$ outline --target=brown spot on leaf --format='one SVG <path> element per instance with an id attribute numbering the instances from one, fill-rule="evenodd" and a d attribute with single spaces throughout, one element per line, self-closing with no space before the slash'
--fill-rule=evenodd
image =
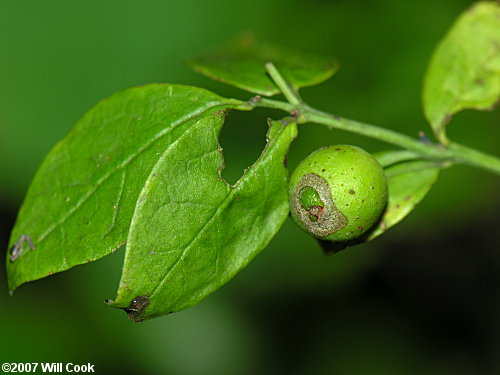
<path id="1" fill-rule="evenodd" d="M 288 168 L 288 155 L 287 153 L 284 157 L 283 161 L 282 161 L 285 168 Z"/>
<path id="2" fill-rule="evenodd" d="M 355 193 L 355 191 L 353 189 L 349 189 L 348 192 L 349 194 L 354 195 Z"/>
<path id="3" fill-rule="evenodd" d="M 32 239 L 29 235 L 25 234 L 21 235 L 19 239 L 9 250 L 9 258 L 11 262 L 13 262 L 17 260 L 24 252 L 24 242 L 27 242 L 30 249 L 33 250 L 35 249 Z"/>
<path id="4" fill-rule="evenodd" d="M 143 320 L 141 317 L 143 314 L 145 310 L 149 305 L 150 304 L 150 300 L 148 296 L 136 296 L 132 301 L 128 307 L 124 309 L 130 319 L 135 322 L 139 322 Z"/>

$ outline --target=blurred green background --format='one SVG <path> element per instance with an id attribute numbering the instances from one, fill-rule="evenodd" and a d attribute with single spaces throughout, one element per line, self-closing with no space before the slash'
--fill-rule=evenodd
<path id="1" fill-rule="evenodd" d="M 499 374 L 500 368 L 500 178 L 461 165 L 445 171 L 426 199 L 404 222 L 374 242 L 325 258 L 314 241 L 288 220 L 272 244 L 229 284 L 192 309 L 135 325 L 122 312 L 107 307 L 102 300 L 114 297 L 123 258 L 123 249 L 101 260 L 21 287 L 12 298 L 8 296 L 4 266 L 0 268 L 0 362 L 53 362 L 94 363 L 97 373 L 201 375 L 234 374 Z M 465 0 L 379 1 L 342 0 L 162 1 L 88 1 L 0 0 L 0 247 L 5 258 L 7 239 L 30 180 L 45 154 L 93 104 L 122 88 L 154 82 L 184 83 L 204 87 L 223 95 L 247 99 L 251 95 L 197 75 L 184 66 L 183 60 L 225 42 L 244 31 L 289 48 L 335 55 L 341 60 L 341 70 L 329 82 L 302 91 L 305 99 L 316 107 L 345 116 L 385 126 L 416 136 L 420 129 L 429 132 L 421 110 L 420 92 L 423 74 L 432 51 L 456 16 L 471 3 Z M 258 156 L 265 142 L 266 117 L 281 115 L 260 109 L 250 113 L 231 113 L 221 139 L 226 157 L 225 177 L 233 182 Z M 487 113 L 467 111 L 455 116 L 449 128 L 450 138 L 498 155 L 500 148 L 499 111 Z M 292 168 L 311 151 L 328 144 L 352 143 L 375 153 L 389 145 L 314 125 L 303 125 L 288 158 Z"/>

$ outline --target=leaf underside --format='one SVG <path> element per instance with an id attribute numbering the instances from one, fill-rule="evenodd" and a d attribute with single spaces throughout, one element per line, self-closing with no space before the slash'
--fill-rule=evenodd
<path id="1" fill-rule="evenodd" d="M 164 153 L 202 116 L 239 105 L 239 101 L 222 98 L 206 90 L 180 85 L 154 84 L 122 91 L 101 102 L 82 117 L 69 134 L 50 151 L 35 175 L 22 206 L 10 239 L 9 248 L 19 246 L 22 254 L 13 261 L 7 259 L 8 283 L 11 291 L 23 283 L 41 278 L 70 268 L 76 265 L 96 260 L 110 253 L 125 243 L 137 201 L 151 172 Z M 34 246 L 33 251 L 26 245 L 25 238 L 29 238 Z"/>
<path id="2" fill-rule="evenodd" d="M 309 54 L 290 51 L 261 42 L 256 42 L 252 37 L 243 37 L 227 46 L 213 51 L 201 56 L 188 60 L 188 64 L 196 71 L 208 77 L 240 88 L 259 95 L 268 96 L 277 95 L 281 92 L 266 72 L 265 65 L 268 61 L 274 63 L 287 81 L 297 89 L 308 86 L 316 85 L 330 78 L 338 70 L 338 62 L 332 58 L 328 58 L 314 54 Z"/>
<path id="3" fill-rule="evenodd" d="M 498 103 L 500 95 L 500 3 L 489 1 L 483 1 L 474 5 L 460 16 L 444 39 L 439 44 L 432 58 L 425 77 L 423 95 L 424 112 L 437 138 L 443 143 L 447 143 L 445 127 L 452 115 L 464 109 L 490 110 Z"/>
<path id="4" fill-rule="evenodd" d="M 416 160 L 410 160 L 397 163 L 384 168 L 388 184 L 388 201 L 387 206 L 379 222 L 378 226 L 371 231 L 364 241 L 370 241 L 376 238 L 401 221 L 420 203 L 437 180 L 439 174 L 440 168 L 433 163 L 428 161 Z M 390 159 L 391 155 L 384 153 L 384 159 Z M 399 151 L 392 152 L 396 158 Z"/>
<path id="5" fill-rule="evenodd" d="M 116 299 L 112 305 L 126 310 L 131 319 L 138 321 L 181 310 L 194 305 L 228 281 L 264 248 L 282 225 L 289 212 L 287 193 L 288 172 L 283 162 L 290 144 L 297 134 L 296 124 L 270 123 L 267 145 L 259 159 L 244 174 L 234 186 L 229 186 L 220 176 L 224 159 L 217 139 L 225 116 L 221 111 L 199 119 L 168 151 L 164 153 L 147 180 L 139 198 L 131 227 L 122 277 Z"/>

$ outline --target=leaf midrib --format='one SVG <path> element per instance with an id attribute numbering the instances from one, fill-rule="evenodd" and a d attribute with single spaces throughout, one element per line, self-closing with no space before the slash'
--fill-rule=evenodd
<path id="1" fill-rule="evenodd" d="M 136 152 L 131 155 L 109 173 L 99 179 L 93 188 L 78 201 L 75 204 L 61 220 L 48 229 L 38 237 L 38 244 L 42 243 L 54 230 L 66 222 L 91 196 L 99 188 L 112 176 L 117 172 L 125 167 L 134 160 L 141 154 L 162 138 L 179 126 L 186 123 L 194 118 L 198 116 L 202 116 L 208 113 L 209 111 L 218 109 L 220 107 L 226 107 L 230 102 L 223 103 L 219 102 L 211 102 L 204 107 L 190 113 L 177 121 L 172 123 L 171 126 L 166 127 Z M 119 117 L 122 118 L 125 114 Z M 121 240 L 117 242 L 124 242 Z"/>
<path id="2" fill-rule="evenodd" d="M 278 140 L 286 128 L 282 128 L 276 136 L 267 144 L 262 153 L 256 161 L 242 177 L 231 187 L 226 198 L 221 203 L 211 216 L 185 247 L 181 254 L 177 258 L 171 267 L 167 271 L 150 295 L 151 300 L 154 296 L 163 285 L 169 276 L 185 256 L 194 243 L 211 223 L 221 210 L 226 208 L 229 201 L 238 190 L 241 183 L 242 183 L 255 173 L 256 168 L 253 167 L 270 155 L 268 151 Z"/>

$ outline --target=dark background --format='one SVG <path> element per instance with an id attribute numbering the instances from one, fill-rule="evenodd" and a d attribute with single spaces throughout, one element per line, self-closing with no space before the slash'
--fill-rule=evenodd
<path id="1" fill-rule="evenodd" d="M 288 221 L 269 247 L 229 284 L 190 310 L 137 324 L 130 322 L 123 312 L 107 307 L 102 300 L 115 297 L 124 249 L 99 261 L 21 287 L 12 298 L 8 296 L 4 266 L 0 268 L 0 362 L 53 362 L 94 363 L 97 373 L 201 374 L 425 374 L 500 374 L 500 178 L 462 165 L 444 171 L 424 202 L 403 222 L 375 242 L 353 248 L 325 258 L 313 239 Z M 341 71 L 321 86 L 302 90 L 305 100 L 320 109 L 416 135 L 420 129 L 430 132 L 422 113 L 420 96 L 423 75 L 433 50 L 457 15 L 472 2 L 457 0 L 429 0 L 329 1 L 323 0 L 181 1 L 12 1 L 0 0 L 0 249 L 5 256 L 8 237 L 28 185 L 43 157 L 87 109 L 103 98 L 122 88 L 154 82 L 180 83 L 203 86 L 222 95 L 247 99 L 251 95 L 191 73 L 182 60 L 225 42 L 243 31 L 251 31 L 261 38 L 290 48 L 335 55 L 341 60 Z M 232 113 L 222 135 L 227 167 L 224 175 L 232 182 L 256 159 L 264 145 L 267 111 L 261 109 L 250 113 Z M 482 113 L 467 110 L 455 117 L 449 127 L 450 138 L 498 155 L 500 144 L 499 112 Z M 317 147 L 338 143 L 352 143 L 373 152 L 391 147 L 379 142 L 314 125 L 304 125 L 288 157 L 291 168 Z"/>

